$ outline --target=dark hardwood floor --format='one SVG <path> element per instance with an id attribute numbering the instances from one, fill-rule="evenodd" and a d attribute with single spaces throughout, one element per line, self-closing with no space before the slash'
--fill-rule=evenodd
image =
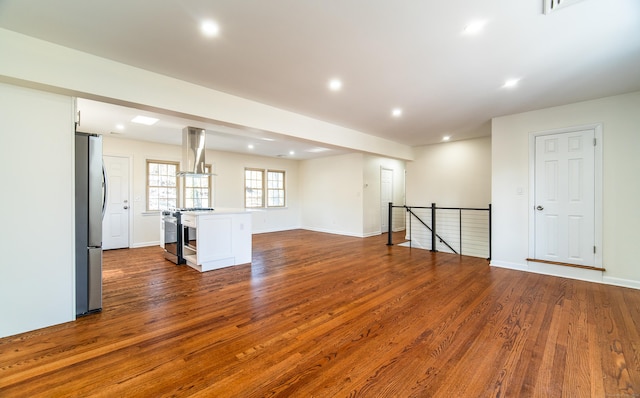
<path id="1" fill-rule="evenodd" d="M 184 396 L 217 397 L 584 397 L 640 397 L 640 291 L 490 267 L 486 260 L 395 246 L 387 248 L 385 235 L 363 239 L 297 230 L 253 236 L 253 263 L 204 273 L 165 261 L 159 247 L 108 251 L 104 255 L 104 311 L 69 323 L 0 339 L 0 397 L 64 397 L 68 396 L 141 397 Z"/>

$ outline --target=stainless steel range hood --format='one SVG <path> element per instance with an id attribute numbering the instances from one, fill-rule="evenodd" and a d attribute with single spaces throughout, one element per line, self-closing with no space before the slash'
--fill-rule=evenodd
<path id="1" fill-rule="evenodd" d="M 183 171 L 179 172 L 178 176 L 192 175 L 199 176 L 214 175 L 214 174 L 206 172 L 205 165 L 205 148 L 206 132 L 204 129 L 193 127 L 185 127 L 183 130 L 183 155 L 182 162 Z"/>

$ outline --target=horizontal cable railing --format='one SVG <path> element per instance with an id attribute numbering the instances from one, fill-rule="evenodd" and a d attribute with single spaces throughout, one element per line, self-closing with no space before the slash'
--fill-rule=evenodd
<path id="1" fill-rule="evenodd" d="M 401 218 L 406 228 L 404 245 L 434 251 L 439 251 L 491 259 L 491 205 L 486 208 L 437 207 L 433 202 L 431 207 L 417 206 L 395 206 L 389 202 L 388 222 L 390 226 L 399 225 L 397 218 Z M 388 245 L 393 245 L 391 228 L 388 237 Z"/>

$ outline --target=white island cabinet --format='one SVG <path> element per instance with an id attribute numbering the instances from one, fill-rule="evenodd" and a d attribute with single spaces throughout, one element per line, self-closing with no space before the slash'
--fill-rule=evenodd
<path id="1" fill-rule="evenodd" d="M 251 214 L 244 210 L 226 210 L 182 212 L 182 224 L 184 228 L 183 239 L 183 255 L 188 265 L 201 272 L 212 270 L 235 265 L 250 263 L 252 258 Z"/>

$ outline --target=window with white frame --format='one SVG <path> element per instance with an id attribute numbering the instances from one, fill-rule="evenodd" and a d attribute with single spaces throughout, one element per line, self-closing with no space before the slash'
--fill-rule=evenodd
<path id="1" fill-rule="evenodd" d="M 151 211 L 167 209 L 173 207 L 177 207 L 178 187 L 178 179 L 176 176 L 179 170 L 179 163 L 163 161 L 147 160 L 147 210 Z"/>
<path id="2" fill-rule="evenodd" d="M 186 175 L 184 178 L 184 207 L 189 208 L 199 208 L 212 207 L 211 195 L 212 189 L 212 179 L 210 175 Z M 211 165 L 205 165 L 205 173 L 211 173 Z"/>
<path id="3" fill-rule="evenodd" d="M 267 207 L 285 207 L 285 171 L 279 171 L 267 170 Z"/>
<path id="4" fill-rule="evenodd" d="M 253 208 L 264 207 L 264 170 L 245 168 L 245 208 Z"/>
<path id="5" fill-rule="evenodd" d="M 245 208 L 275 207 L 285 207 L 285 171 L 245 168 Z"/>

